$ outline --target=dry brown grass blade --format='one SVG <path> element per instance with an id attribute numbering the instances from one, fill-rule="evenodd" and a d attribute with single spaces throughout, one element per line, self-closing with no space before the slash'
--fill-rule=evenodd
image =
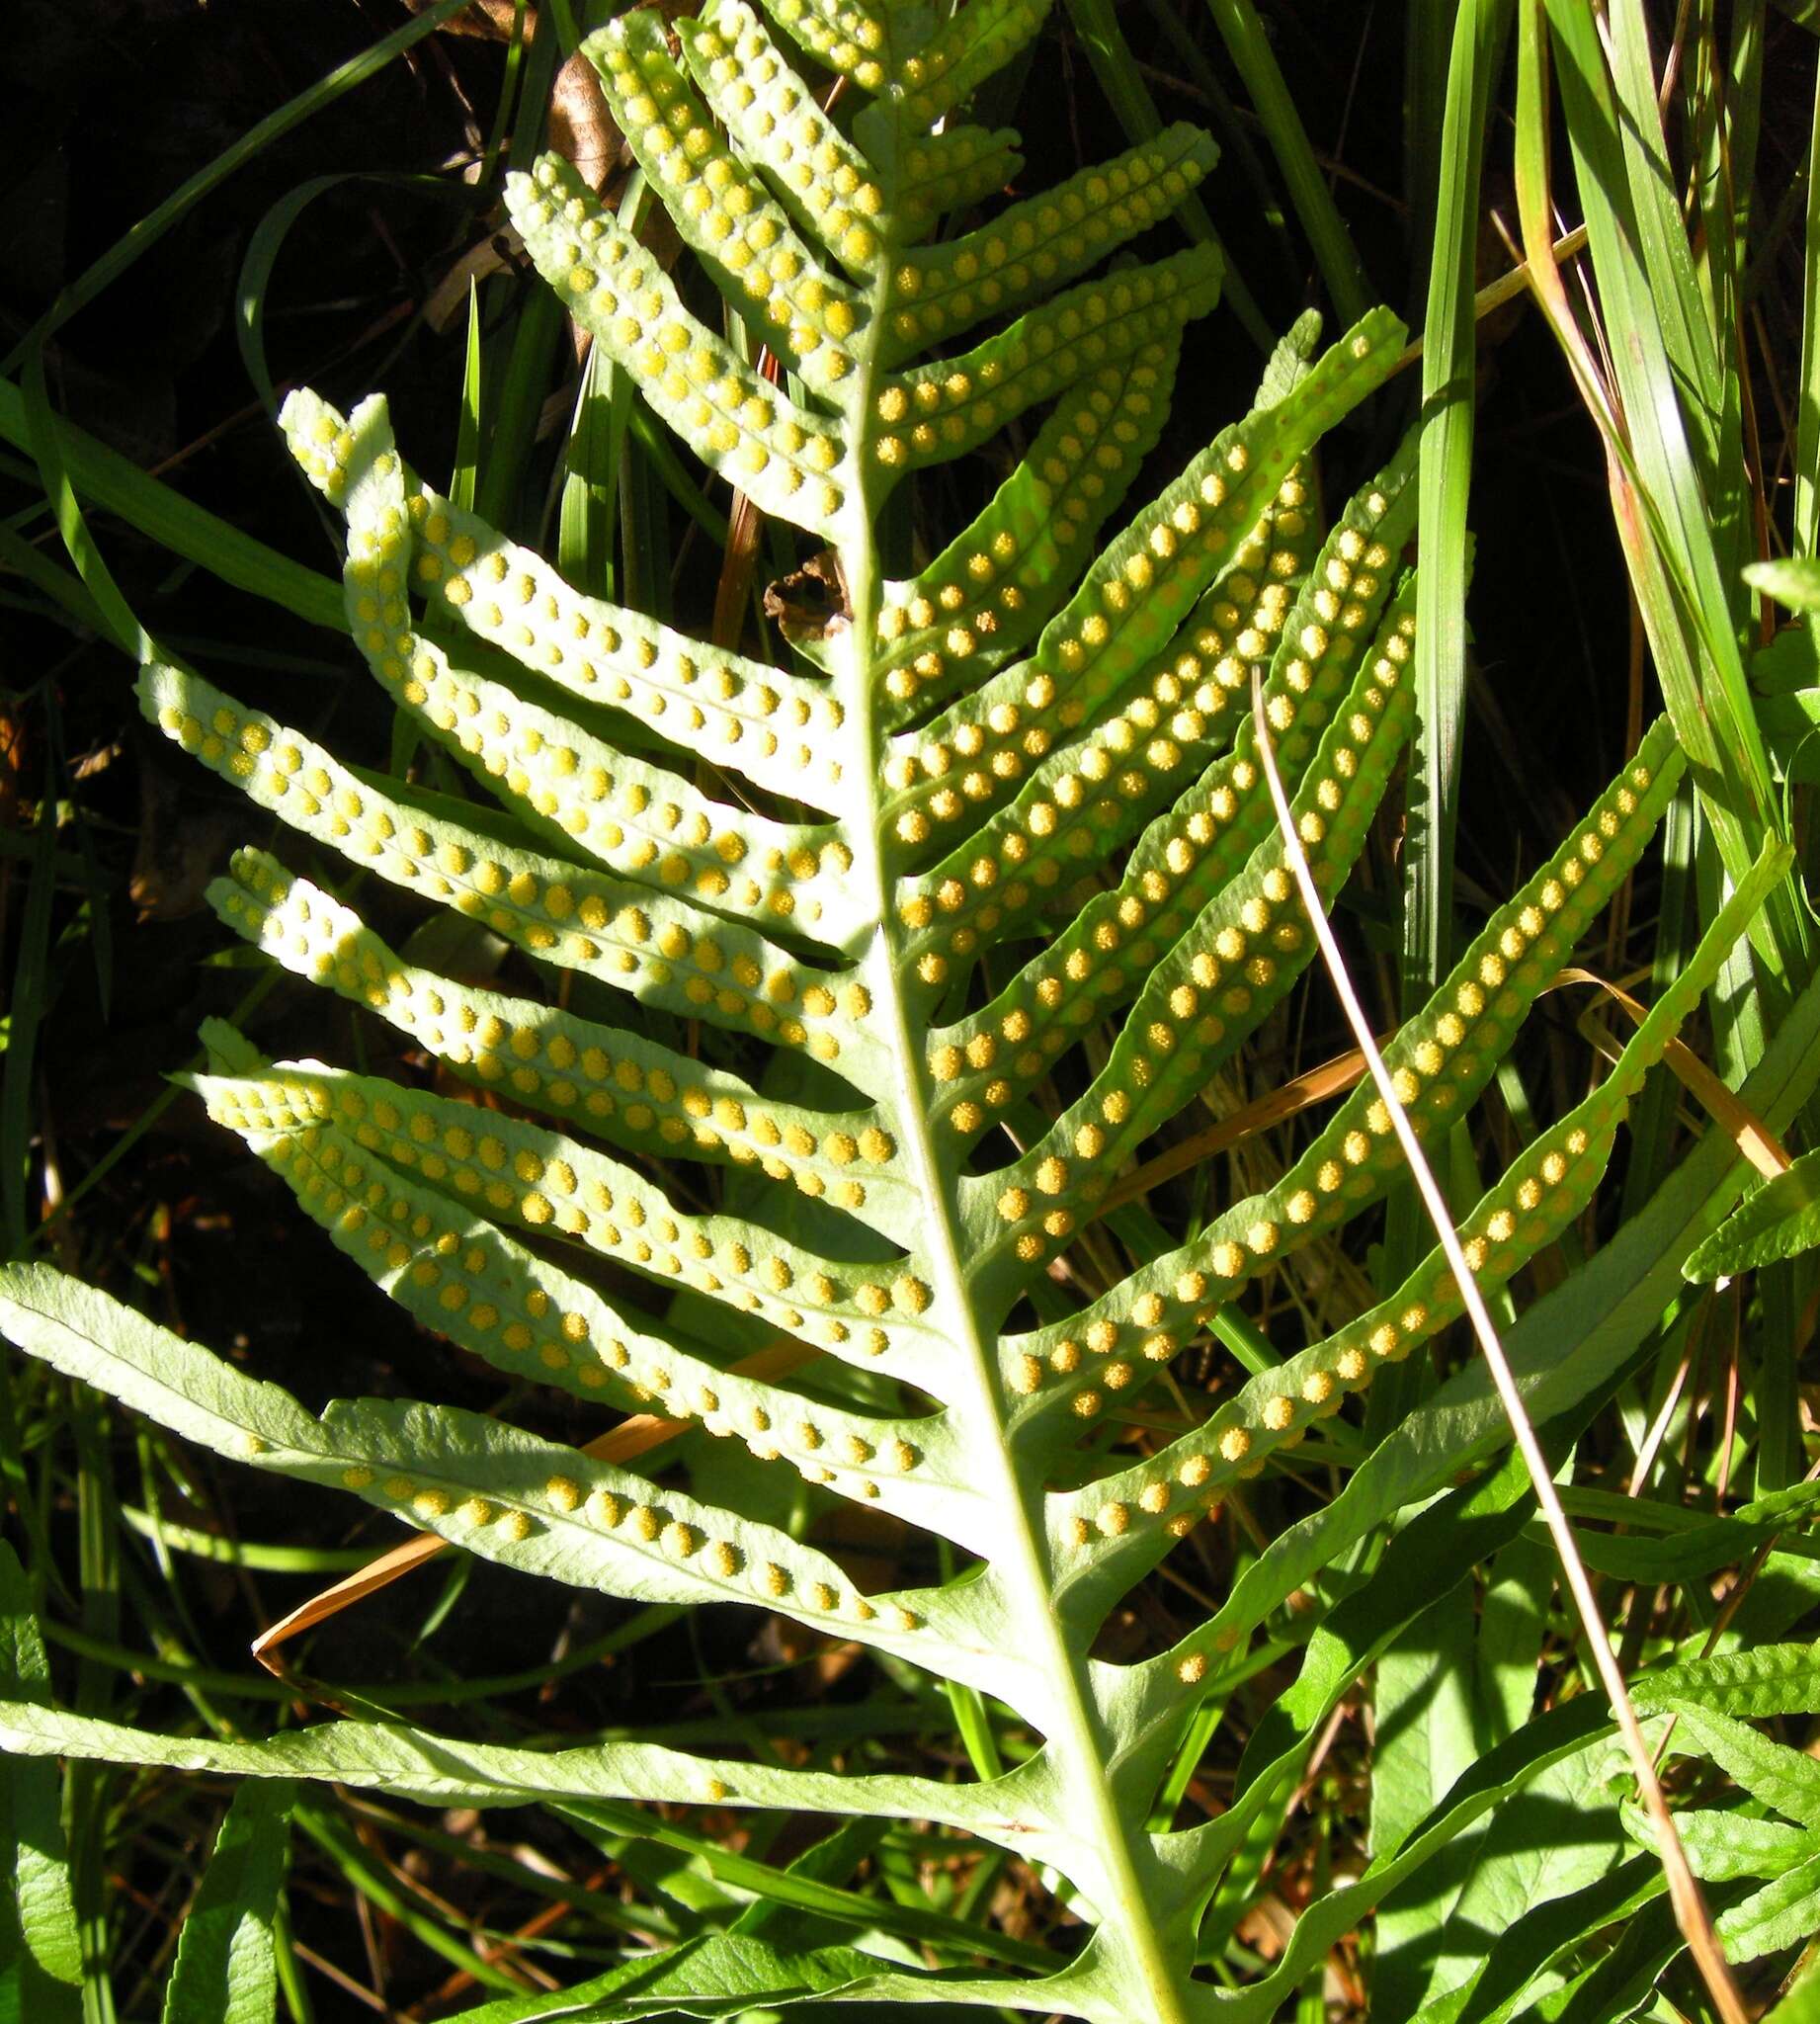
<path id="1" fill-rule="evenodd" d="M 1145 1164 L 1111 1189 L 1102 1206 L 1102 1213 L 1117 1208 L 1251 1136 L 1281 1124 L 1301 1111 L 1351 1089 L 1365 1071 L 1365 1056 L 1355 1049 L 1303 1072 L 1208 1129 L 1193 1136 Z"/>
<path id="2" fill-rule="evenodd" d="M 1772 1130 L 1728 1088 L 1711 1068 L 1682 1041 L 1672 1040 L 1664 1054 L 1664 1062 L 1713 1120 L 1732 1138 L 1739 1151 L 1765 1178 L 1774 1178 L 1789 1169 L 1792 1160 Z M 1608 994 L 1639 1026 L 1646 1015 L 1646 1008 L 1625 990 L 1581 968 L 1569 967 L 1560 972 L 1550 989 L 1569 983 L 1589 984 Z"/>
<path id="3" fill-rule="evenodd" d="M 1276 762 L 1260 672 L 1253 671 L 1252 697 L 1259 755 L 1275 809 L 1283 850 L 1338 997 L 1347 1014 L 1451 1272 L 1530 1477 L 1533 1492 L 1556 1549 L 1564 1581 L 1573 1598 L 1602 1686 L 1612 1709 L 1655 1835 L 1676 1920 L 1724 2024 L 1749 2024 L 1749 2016 L 1714 1931 L 1702 1893 L 1694 1877 L 1564 1509 L 1488 1308 L 1458 1239 L 1447 1200 L 1393 1085 L 1347 970 L 1299 837 Z"/>
<path id="4" fill-rule="evenodd" d="M 445 1551 L 450 1543 L 432 1533 L 417 1533 L 362 1568 L 315 1595 L 267 1629 L 250 1646 L 252 1653 L 274 1676 L 284 1677 L 284 1667 L 273 1655 L 290 1640 L 385 1588 Z M 694 1423 L 642 1413 L 626 1419 L 583 1446 L 581 1452 L 603 1462 L 625 1463 L 680 1436 Z M 733 1375 L 773 1380 L 821 1355 L 818 1349 L 790 1338 L 775 1341 L 731 1367 Z"/>
<path id="5" fill-rule="evenodd" d="M 1511 270 L 1475 293 L 1473 306 L 1474 321 L 1482 321 L 1497 309 L 1526 292 L 1531 285 L 1530 268 L 1512 250 L 1519 263 Z M 1570 229 L 1554 242 L 1552 249 L 1553 259 L 1557 265 L 1575 256 L 1585 247 L 1588 237 L 1587 227 L 1583 224 Z M 1398 357 L 1391 370 L 1393 377 L 1421 359 L 1424 339 L 1418 334 Z"/>
<path id="6" fill-rule="evenodd" d="M 1287 1080 L 1266 1095 L 1147 1162 L 1110 1190 L 1103 1211 L 1116 1209 L 1230 1147 L 1355 1086 L 1367 1069 L 1365 1054 L 1355 1048 Z M 1762 1176 L 1770 1179 L 1787 1170 L 1792 1161 L 1775 1135 L 1684 1042 L 1673 1040 L 1666 1049 L 1663 1060 Z M 1546 988 L 1550 992 L 1572 984 L 1588 984 L 1608 994 L 1639 1025 L 1647 1010 L 1632 994 L 1593 972 L 1570 965 Z M 1606 1035 L 1604 1027 L 1581 1025 L 1596 1047 Z M 1616 1048 L 1600 1050 L 1614 1058 Z"/>

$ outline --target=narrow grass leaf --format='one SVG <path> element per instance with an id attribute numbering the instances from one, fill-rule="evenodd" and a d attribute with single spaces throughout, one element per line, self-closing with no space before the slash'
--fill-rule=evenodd
<path id="1" fill-rule="evenodd" d="M 1466 535 L 1476 398 L 1474 297 L 1480 180 L 1491 89 L 1513 19 L 1511 0 L 1465 0 L 1455 19 L 1441 141 L 1440 189 L 1423 338 L 1419 540 L 1423 565 L 1418 575 L 1416 650 L 1417 720 L 1410 780 L 1410 825 L 1405 847 L 1403 984 L 1406 1010 L 1427 996 L 1450 965 L 1452 953 L 1452 862 L 1466 657 L 1465 601 L 1470 552 Z"/>
<path id="2" fill-rule="evenodd" d="M 186 498 L 61 417 L 56 424 L 56 446 L 70 483 L 78 495 L 119 516 L 162 548 L 205 568 L 219 579 L 262 598 L 308 623 L 344 633 L 347 623 L 340 586 L 329 578 L 287 557 Z M 0 379 L 0 438 L 29 451 L 34 445 L 26 395 L 12 381 Z"/>
<path id="3" fill-rule="evenodd" d="M 1165 126 L 1126 39 L 1112 0 L 1066 0 L 1069 17 L 1076 35 L 1126 137 L 1133 143 L 1151 140 Z M 1226 261 L 1222 296 L 1252 340 L 1268 357 L 1278 338 L 1241 275 Z M 1185 227 L 1196 240 L 1223 252 L 1221 239 L 1200 196 L 1190 194 L 1179 210 Z"/>
<path id="4" fill-rule="evenodd" d="M 9 1255 L 17 1257 L 26 1249 L 33 1220 L 30 1193 L 34 1110 L 37 1100 L 36 1062 L 39 1034 L 50 1007 L 53 909 L 56 887 L 56 775 L 48 759 L 32 836 L 29 880 L 20 921 L 8 1012 L 4 1062 L 0 1069 L 0 1204 Z"/>
<path id="5" fill-rule="evenodd" d="M 92 539 L 66 467 L 58 419 L 49 402 L 41 350 L 35 349 L 28 355 L 23 387 L 24 408 L 28 437 L 54 519 L 66 550 L 116 645 L 137 662 L 156 654 L 153 643 L 126 603 Z"/>
<path id="6" fill-rule="evenodd" d="M 205 197 L 291 129 L 385 67 L 394 58 L 437 30 L 465 6 L 468 0 L 437 0 L 435 4 L 363 52 L 340 65 L 257 125 L 204 168 L 192 176 L 66 287 L 0 363 L 0 375 L 10 374 L 31 349 L 42 346 L 69 318 L 122 275 Z"/>
<path id="7" fill-rule="evenodd" d="M 477 284 L 469 279 L 461 401 L 457 422 L 455 451 L 449 495 L 454 504 L 466 513 L 474 508 L 481 422 L 483 343 Z"/>
<path id="8" fill-rule="evenodd" d="M 1269 142 L 1341 322 L 1349 326 L 1365 314 L 1374 298 L 1365 287 L 1363 264 L 1314 152 L 1268 35 L 1252 0 L 1208 0 L 1209 11 L 1243 83 Z"/>
<path id="9" fill-rule="evenodd" d="M 273 273 L 288 236 L 302 214 L 317 199 L 349 183 L 371 183 L 387 189 L 412 190 L 465 203 L 471 198 L 465 186 L 441 177 L 387 172 L 346 171 L 311 178 L 290 191 L 267 211 L 250 236 L 240 269 L 235 294 L 235 335 L 243 364 L 266 409 L 275 418 L 281 401 L 270 375 L 265 338 L 265 319 Z"/>
<path id="10" fill-rule="evenodd" d="M 1820 78 L 1816 79 L 1808 139 L 1802 276 L 1802 311 L 1797 419 L 1793 461 L 1794 488 L 1790 551 L 1797 558 L 1811 557 L 1820 544 Z M 1820 9 L 1815 9 L 1814 20 L 1820 24 Z"/>

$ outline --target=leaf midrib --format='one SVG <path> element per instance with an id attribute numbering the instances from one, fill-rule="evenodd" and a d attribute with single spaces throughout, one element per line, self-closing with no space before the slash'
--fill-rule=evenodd
<path id="1" fill-rule="evenodd" d="M 852 815 L 853 878 L 865 882 L 874 923 L 870 956 L 875 1012 L 891 1072 L 899 1150 L 925 1208 L 925 1235 L 920 1252 L 933 1281 L 934 1312 L 948 1319 L 951 1358 L 947 1399 L 958 1436 L 975 1461 L 983 1497 L 1005 1521 L 990 1566 L 1020 1638 L 1028 1678 L 1048 1712 L 1044 1737 L 1054 1765 L 1062 1828 L 1082 1853 L 1072 1879 L 1095 1898 L 1102 1936 L 1117 1949 L 1121 2000 L 1140 2000 L 1153 2024 L 1191 2024 L 1178 1970 L 1151 1915 L 1133 1832 L 1114 1799 L 1084 1653 L 1071 1649 L 1055 1613 L 1042 1523 L 1042 1484 L 1025 1485 L 1012 1451 L 993 1336 L 979 1325 L 963 1261 L 956 1174 L 948 1172 L 933 1137 L 934 1093 L 924 1069 L 916 1016 L 904 988 L 905 957 L 883 846 L 888 818 L 882 787 L 883 740 L 875 728 L 877 613 L 883 576 L 872 532 L 877 504 L 866 472 L 866 437 L 884 353 L 885 309 L 897 241 L 885 236 L 869 318 L 844 402 L 850 477 L 842 550 L 852 609 L 849 626 L 832 669 L 853 747 L 847 777 L 864 784 L 864 805 Z"/>

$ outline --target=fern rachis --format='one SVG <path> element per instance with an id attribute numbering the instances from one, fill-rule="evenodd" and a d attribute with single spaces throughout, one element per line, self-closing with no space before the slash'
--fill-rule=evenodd
<path id="1" fill-rule="evenodd" d="M 1070 1306 L 1043 1275 L 1098 1219 L 1114 1179 L 1279 1004 L 1314 952 L 1273 824 L 1245 703 L 1255 665 L 1301 838 L 1330 896 L 1356 858 L 1409 726 L 1414 445 L 1364 485 L 1321 539 L 1308 472 L 1321 436 L 1384 380 L 1404 333 L 1376 311 L 1321 355 L 1302 326 L 1274 359 L 1257 404 L 1096 553 L 1097 541 L 1161 429 L 1186 328 L 1216 296 L 1219 263 L 1202 248 L 1082 279 L 1194 187 L 1212 151 L 1184 127 L 940 241 L 936 221 L 1003 184 L 1010 141 L 947 117 L 1039 23 L 1029 0 L 977 0 L 939 30 L 921 8 L 778 0 L 778 21 L 870 102 L 845 126 L 819 108 L 755 14 L 733 0 L 706 23 L 628 15 L 591 44 L 616 116 L 682 234 L 795 390 L 756 373 L 559 159 L 510 184 L 511 212 L 545 281 L 702 461 L 838 554 L 849 612 L 788 672 L 722 651 L 587 595 L 408 469 L 377 399 L 344 417 L 306 393 L 283 417 L 299 464 L 346 518 L 348 622 L 378 682 L 504 812 L 370 775 L 177 666 L 147 670 L 145 709 L 173 737 L 299 833 L 393 886 L 470 916 L 520 952 L 523 992 L 483 990 L 403 960 L 349 903 L 249 849 L 212 895 L 224 920 L 283 964 L 383 1016 L 488 1103 L 307 1063 L 273 1064 L 221 1027 L 198 1089 L 344 1249 L 428 1326 L 494 1365 L 623 1412 L 651 1406 L 940 1538 L 972 1559 L 959 1580 L 878 1595 L 780 1529 L 510 1427 L 446 1408 L 336 1403 L 320 1419 L 194 1349 L 121 1347 L 101 1366 L 13 1280 L 8 1324 L 33 1348 L 247 1461 L 345 1488 L 481 1556 L 632 1598 L 756 1603 L 1003 1701 L 1043 1739 L 1023 1769 L 972 1785 L 880 1781 L 609 1750 L 589 1791 L 936 1819 L 990 1838 L 1064 1877 L 1093 1937 L 1049 1974 L 947 1980 L 868 1958 L 839 1984 L 847 1998 L 991 2002 L 1112 2020 L 1269 2017 L 1290 1971 L 1231 1992 L 1193 1980 L 1198 1914 L 1269 1783 L 1209 1828 L 1153 1831 L 1154 1796 L 1207 1677 L 1256 1626 L 1221 1617 L 1139 1664 L 1091 1655 L 1109 1612 L 1219 1500 L 1453 1318 L 1459 1298 L 1438 1252 L 1371 1312 L 1227 1394 L 1202 1426 L 1123 1467 L 1098 1434 L 1257 1278 L 1377 1198 L 1398 1170 L 1387 1111 L 1369 1088 L 1343 1103 L 1279 1182 L 1106 1287 L 1078 1273 Z M 1557 854 L 1493 920 L 1387 1054 L 1399 1097 L 1425 1136 L 1464 1116 L 1531 1004 L 1642 851 L 1683 764 L 1659 725 Z M 1668 993 L 1606 1084 L 1524 1152 L 1461 1226 L 1475 1271 L 1502 1284 L 1590 1199 L 1630 1093 L 1711 972 L 1716 945 Z M 1049 410 L 992 503 L 912 580 L 886 579 L 874 528 L 894 487 L 1040 405 Z M 732 1371 L 708 1332 L 664 1310 L 672 1287 L 752 1316 L 823 1353 L 801 1387 Z M 632 1157 L 654 1154 L 768 1180 L 767 1215 L 699 1211 Z M 702 1058 L 655 1037 L 662 1018 L 703 1023 Z M 1109 1016 L 1119 1022 L 1104 1059 L 1081 1044 Z"/>

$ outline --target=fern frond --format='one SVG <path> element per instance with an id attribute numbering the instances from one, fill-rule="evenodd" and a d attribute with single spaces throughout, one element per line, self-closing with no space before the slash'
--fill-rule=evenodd
<path id="1" fill-rule="evenodd" d="M 1114 1601 L 1204 1513 L 1214 1513 L 1229 1486 L 1262 1474 L 1272 1453 L 1298 1445 L 1318 1422 L 1335 1414 L 1384 1364 L 1401 1362 L 1464 1312 L 1462 1295 L 1444 1251 L 1438 1244 L 1395 1292 L 1338 1332 L 1246 1385 L 1208 1420 L 1135 1469 L 1100 1479 L 1089 1489 L 1051 1498 L 1051 1528 L 1062 1563 L 1075 1557 L 1064 1606 L 1094 1628 Z M 1478 1285 L 1487 1290 L 1505 1285 L 1527 1258 L 1559 1235 L 1590 1202 L 1630 1103 L 1787 862 L 1772 852 L 1624 1048 L 1608 1081 L 1530 1145 L 1458 1224 L 1463 1253 Z M 1203 1641 L 1191 1640 L 1176 1661 L 1182 1678 L 1199 1677 L 1210 1655 Z"/>
<path id="2" fill-rule="evenodd" d="M 1166 339 L 1212 306 L 1218 295 L 1220 261 L 1210 249 L 1198 248 L 1074 287 L 964 353 L 878 378 L 870 411 L 879 426 L 868 426 L 863 446 L 865 476 L 879 497 L 909 472 L 957 458 L 988 440 L 1034 405 L 1054 396 L 1087 372 L 1115 363 L 1158 339 Z"/>
<path id="3" fill-rule="evenodd" d="M 536 958 L 613 983 L 647 1005 L 751 1033 L 832 1063 L 872 1094 L 888 1085 L 888 1061 L 862 1025 L 871 1001 L 867 984 L 800 963 L 785 948 L 669 894 L 659 859 L 652 884 L 616 883 L 519 842 L 508 827 L 473 827 L 370 785 L 300 733 L 241 705 L 186 670 L 150 663 L 139 681 L 140 706 L 168 735 L 299 832 L 349 855 L 390 883 L 455 907 Z"/>
<path id="4" fill-rule="evenodd" d="M 1061 399 L 1021 460 L 974 521 L 913 579 L 885 584 L 880 600 L 874 660 L 881 684 L 880 722 L 888 728 L 982 676 L 1038 633 L 1090 555 L 1097 532 L 1117 507 L 1161 433 L 1180 357 L 1179 340 L 1149 344 L 1130 358 L 1082 380 Z"/>
<path id="5" fill-rule="evenodd" d="M 1367 1084 L 1353 1093 L 1274 1187 L 1217 1215 L 1197 1239 L 1145 1265 L 1068 1321 L 1005 1340 L 1007 1381 L 1030 1401 L 1026 1412 L 1050 1423 L 1050 1439 L 1067 1439 L 1069 1424 L 1104 1411 L 1107 1393 L 1135 1382 L 1145 1364 L 1166 1361 L 1216 1306 L 1231 1300 L 1282 1256 L 1374 1203 L 1402 1165 L 1386 1108 Z M 1633 759 L 1563 847 L 1489 923 L 1420 1014 L 1406 1023 L 1383 1052 L 1399 1095 L 1419 1138 L 1450 1128 L 1490 1080 L 1520 1022 L 1578 938 L 1634 865 L 1681 778 L 1686 762 L 1666 717 L 1654 723 Z"/>
<path id="6" fill-rule="evenodd" d="M 894 366 L 987 318 L 1014 309 L 1092 267 L 1112 250 L 1168 215 L 1212 166 L 1212 144 L 1200 129 L 1178 124 L 1147 142 L 1001 212 L 991 223 L 961 237 L 906 254 L 888 277 L 879 311 L 887 323 L 880 357 Z"/>
<path id="7" fill-rule="evenodd" d="M 507 208 L 540 273 L 562 291 L 570 312 L 601 348 L 637 379 L 643 397 L 708 466 L 730 478 L 766 512 L 822 534 L 835 534 L 849 492 L 833 475 L 847 460 L 846 444 L 837 429 L 765 380 L 684 306 L 658 261 L 602 209 L 577 172 L 558 157 L 544 156 L 533 177 L 514 174 L 507 182 Z M 786 248 L 749 278 L 765 287 L 761 306 L 781 293 L 793 315 L 840 321 L 840 305 L 816 275 L 802 275 Z M 852 355 L 831 341 L 817 367 L 824 378 L 852 371 Z"/>
<path id="8" fill-rule="evenodd" d="M 936 1034 L 930 1058 L 952 1129 L 968 1136 L 1029 1091 L 1071 1043 L 1071 1031 L 1133 997 L 1157 949 L 1175 949 L 1206 904 L 1223 892 L 1275 821 L 1255 755 L 1255 730 L 1247 714 L 1238 719 L 1234 743 L 1135 841 L 1116 886 L 1093 895 L 1064 929 L 979 1011 Z M 1274 647 L 1264 688 L 1279 771 L 1293 788 L 1308 765 L 1315 729 L 1343 708 L 1349 679 L 1364 693 L 1375 684 L 1347 671 L 1365 652 L 1363 671 L 1383 664 L 1394 674 L 1410 637 L 1412 583 L 1390 600 L 1393 559 L 1414 520 L 1414 442 L 1351 503 L 1315 562 L 1310 584 L 1290 609 L 1254 607 L 1250 625 L 1235 631 L 1240 611 L 1228 601 L 1210 614 L 1223 630 L 1195 629 L 1193 648 L 1161 659 L 1140 718 L 1124 713 L 1134 731 L 1155 731 L 1162 709 L 1183 706 L 1167 724 L 1172 737 L 1208 740 L 1206 719 L 1236 706 L 1256 662 L 1233 649 Z M 996 864 L 959 853 L 899 909 L 909 925 L 922 927 L 918 951 L 964 957 L 983 934 L 1022 928 L 1060 878 L 1024 871 L 1029 855 L 1006 862 L 1021 832 L 1008 821 Z M 1323 844 L 1347 784 L 1336 771 L 1303 817 L 1300 833 L 1308 846 Z M 1135 826 L 1122 799 L 1108 797 L 1111 805 L 1094 811 L 1102 830 Z M 1051 836 L 1083 811 L 1078 801 L 1045 817 Z M 1139 934 L 1130 963 L 1100 961 L 1128 943 Z"/>
<path id="9" fill-rule="evenodd" d="M 190 1437 L 266 1470 L 340 1488 L 501 1565 L 644 1601 L 770 1609 L 1003 1703 L 1038 1741 L 1007 1778 L 929 1786 L 619 1748 L 537 1759 L 382 1732 L 372 1757 L 401 1791 L 605 1795 L 935 1819 L 1050 1866 L 1087 1934 L 1071 1962 L 1000 1936 L 989 1973 L 824 1962 L 820 1981 L 881 2001 L 989 2004 L 1129 2024 L 1263 2023 L 1281 1991 L 1213 1990 L 1193 1974 L 1208 1880 L 1265 1800 L 1253 1786 L 1216 1832 L 1155 1833 L 1145 1823 L 1209 1674 L 1255 1627 L 1240 1608 L 1130 1663 L 1096 1655 L 1108 1613 L 1232 1491 L 1295 1447 L 1448 1321 L 1460 1298 L 1438 1251 L 1372 1308 L 1242 1383 L 1215 1362 L 1211 1410 L 1135 1456 L 1114 1422 L 1262 1278 L 1379 1200 L 1401 1169 L 1388 1107 L 1368 1086 L 1337 1105 L 1279 1178 L 1130 1259 L 1096 1225 L 1143 1147 L 1283 1003 L 1315 948 L 1267 797 L 1249 703 L 1253 677 L 1324 903 L 1347 882 L 1411 724 L 1416 436 L 1322 525 L 1322 442 L 1386 380 L 1406 333 L 1377 309 L 1322 352 L 1308 317 L 1278 348 L 1252 406 L 1101 543 L 1162 434 L 1177 372 L 1220 287 L 1214 251 L 1101 264 L 1185 198 L 1213 160 L 1206 137 L 1180 126 L 942 240 L 941 219 L 1004 188 L 1016 136 L 954 122 L 971 90 L 1041 27 L 1042 0 L 971 0 L 950 18 L 905 0 L 770 0 L 778 31 L 844 83 L 823 106 L 744 0 L 723 0 L 707 22 L 629 14 L 588 42 L 617 121 L 723 306 L 724 326 L 553 156 L 507 185 L 510 215 L 567 311 L 708 470 L 832 553 L 846 603 L 785 670 L 592 596 L 412 472 L 378 398 L 343 413 L 299 392 L 282 417 L 296 462 L 345 518 L 347 624 L 374 680 L 466 795 L 366 772 L 178 666 L 144 671 L 146 715 L 305 847 L 500 937 L 508 974 L 487 986 L 428 967 L 376 932 L 354 886 L 243 849 L 209 899 L 254 950 L 390 1024 L 408 1065 L 394 1077 L 268 1055 L 221 1024 L 194 1089 L 346 1254 L 425 1328 L 498 1372 L 612 1414 L 650 1410 L 709 1436 L 690 1490 L 493 1418 L 433 1403 L 336 1400 L 323 1412 L 42 1271 L 5 1277 L 0 1311 L 26 1348 Z M 1532 1005 L 1638 861 L 1685 765 L 1665 721 L 1385 1050 L 1399 1102 L 1431 1142 L 1466 1120 Z M 1747 882 L 1595 1093 L 1524 1148 L 1461 1223 L 1483 1284 L 1504 1285 L 1592 1199 L 1630 1096 L 1763 896 Z M 881 1590 L 715 1489 L 714 1439 L 934 1542 Z M 888 579 L 875 528 L 897 486 L 1046 404 L 987 504 L 911 575 Z M 333 1728 L 203 1761 L 353 1777 Z M 791 1383 L 733 1369 L 735 1320 L 799 1345 Z M 51 1712 L 6 1708 L 0 1741 L 47 1748 Z M 693 1988 L 687 1948 L 664 1966 L 666 2004 L 747 1994 Z M 69 1747 L 125 1748 L 90 1724 Z"/>
<path id="10" fill-rule="evenodd" d="M 1004 872 L 1052 863 L 1058 875 L 1062 851 L 1082 859 L 1121 839 L 1172 784 L 1185 787 L 1190 745 L 1207 737 L 1206 712 L 1191 713 L 1179 735 L 1157 735 L 1161 707 L 1154 692 L 1121 717 L 1111 708 L 1169 647 L 1220 571 L 1270 566 L 1255 532 L 1274 503 L 1286 508 L 1301 496 L 1289 473 L 1333 420 L 1372 389 L 1390 361 L 1391 319 L 1380 317 L 1348 336 L 1282 397 L 1223 433 L 1097 557 L 1074 595 L 1045 627 L 1030 659 L 990 679 L 923 730 L 896 739 L 885 766 L 896 862 L 906 866 L 1015 786 L 1019 801 L 1000 823 L 988 826 L 904 896 L 913 909 L 955 878 L 994 884 Z M 1249 576 L 1226 587 L 1247 604 L 1259 593 Z M 1093 792 L 1117 774 L 1117 792 Z"/>
<path id="11" fill-rule="evenodd" d="M 832 1112 L 777 1101 L 738 1076 L 629 1030 L 590 1020 L 553 1005 L 477 986 L 404 961 L 351 908 L 257 850 L 236 853 L 230 876 L 211 885 L 207 897 L 222 920 L 288 969 L 383 1017 L 457 1077 L 524 1107 L 557 1118 L 635 1152 L 750 1166 L 848 1213 L 906 1246 L 916 1227 L 918 1206 L 875 1106 Z"/>

